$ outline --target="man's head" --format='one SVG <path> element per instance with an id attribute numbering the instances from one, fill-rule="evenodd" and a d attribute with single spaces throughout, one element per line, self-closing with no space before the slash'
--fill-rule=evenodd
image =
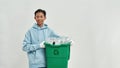
<path id="1" fill-rule="evenodd" d="M 41 9 L 37 9 L 34 14 L 35 15 L 34 18 L 39 26 L 42 27 L 45 19 L 46 19 L 46 11 Z"/>

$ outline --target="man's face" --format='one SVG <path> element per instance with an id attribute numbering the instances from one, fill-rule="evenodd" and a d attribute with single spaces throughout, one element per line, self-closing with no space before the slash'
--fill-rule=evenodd
<path id="1" fill-rule="evenodd" d="M 34 17 L 38 25 L 42 26 L 44 22 L 44 21 L 46 18 L 42 12 L 40 12 L 36 13 L 36 16 Z"/>

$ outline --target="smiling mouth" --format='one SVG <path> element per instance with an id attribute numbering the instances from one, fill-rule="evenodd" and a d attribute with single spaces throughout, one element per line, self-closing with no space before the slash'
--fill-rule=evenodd
<path id="1" fill-rule="evenodd" d="M 38 20 L 38 22 L 43 22 L 40 20 Z"/>

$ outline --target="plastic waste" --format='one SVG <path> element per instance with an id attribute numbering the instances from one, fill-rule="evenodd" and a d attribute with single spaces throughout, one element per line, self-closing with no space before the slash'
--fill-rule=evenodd
<path id="1" fill-rule="evenodd" d="M 57 38 L 56 37 L 52 37 L 48 38 L 45 42 L 50 44 L 53 45 L 57 45 L 55 46 L 68 43 L 71 43 L 72 41 L 69 37 L 63 36 Z"/>

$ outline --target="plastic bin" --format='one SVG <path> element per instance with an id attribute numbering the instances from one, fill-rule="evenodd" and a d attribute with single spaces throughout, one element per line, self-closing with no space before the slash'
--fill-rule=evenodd
<path id="1" fill-rule="evenodd" d="M 50 44 L 46 42 L 44 43 L 46 50 L 45 48 L 46 52 L 46 56 L 47 64 L 47 68 L 68 68 L 68 61 L 70 57 L 70 43 L 67 43 L 58 45 L 54 44 Z"/>

